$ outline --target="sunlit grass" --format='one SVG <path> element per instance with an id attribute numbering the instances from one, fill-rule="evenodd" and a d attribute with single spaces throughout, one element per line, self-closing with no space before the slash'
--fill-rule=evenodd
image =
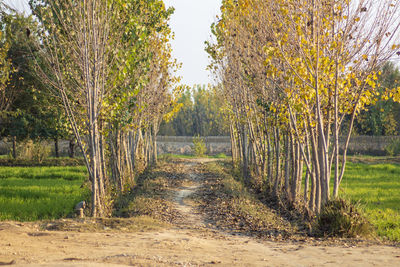
<path id="1" fill-rule="evenodd" d="M 198 156 L 189 154 L 169 154 L 168 153 L 160 155 L 160 159 L 167 160 L 168 158 L 187 159 L 199 158 Z M 223 153 L 218 153 L 220 154 L 212 155 L 205 155 L 202 157 L 200 158 L 210 158 L 223 159 L 227 159 L 232 158 Z"/>
<path id="2" fill-rule="evenodd" d="M 376 228 L 378 235 L 391 240 L 400 241 L 400 165 L 396 164 L 374 164 L 352 163 L 348 163 L 344 177 L 341 186 L 341 195 L 360 202 L 365 205 L 365 211 L 367 216 L 371 222 Z"/>
<path id="3" fill-rule="evenodd" d="M 87 176 L 86 167 L 0 167 L 0 220 L 35 221 L 33 220 L 54 219 L 64 217 L 72 213 L 75 204 L 80 201 L 87 198 L 88 194 L 87 190 L 81 187 Z"/>

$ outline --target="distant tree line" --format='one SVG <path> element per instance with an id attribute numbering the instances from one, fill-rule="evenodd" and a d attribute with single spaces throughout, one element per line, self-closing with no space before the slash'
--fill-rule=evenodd
<path id="1" fill-rule="evenodd" d="M 181 104 L 179 112 L 169 121 L 164 121 L 160 127 L 159 135 L 170 136 L 220 136 L 229 135 L 229 125 L 224 115 L 223 106 L 224 108 L 224 101 L 216 92 L 215 88 L 211 88 L 204 86 L 197 85 L 192 88 L 185 90 L 179 98 L 178 103 Z"/>
<path id="2" fill-rule="evenodd" d="M 354 127 L 354 131 L 356 135 L 383 136 L 390 136 L 399 135 L 400 131 L 400 104 L 384 94 L 385 88 L 393 88 L 400 87 L 400 69 L 392 62 L 387 62 L 380 68 L 381 74 L 378 79 L 380 86 L 377 90 L 381 93 L 377 97 L 376 102 L 368 106 L 366 110 L 361 111 L 360 115 L 356 119 Z"/>

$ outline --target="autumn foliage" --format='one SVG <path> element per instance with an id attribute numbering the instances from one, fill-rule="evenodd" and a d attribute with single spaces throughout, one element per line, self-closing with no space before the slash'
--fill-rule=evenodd
<path id="1" fill-rule="evenodd" d="M 380 1 L 323 0 L 304 1 L 282 0 L 271 1 L 253 0 L 224 0 L 221 8 L 222 14 L 220 20 L 212 28 L 216 42 L 209 42 L 206 49 L 213 60 L 210 68 L 222 86 L 221 93 L 227 101 L 226 112 L 231 121 L 231 135 L 233 142 L 233 157 L 236 164 L 242 167 L 243 175 L 254 183 L 265 188 L 278 197 L 283 196 L 293 203 L 304 202 L 311 212 L 319 213 L 321 207 L 333 197 L 337 197 L 346 166 L 346 154 L 355 118 L 364 109 L 375 102 L 379 94 L 390 94 L 396 99 L 398 91 L 389 88 L 383 92 L 377 90 L 380 66 L 399 54 L 399 25 L 397 20 L 400 14 L 400 2 L 388 0 Z M 345 139 L 344 146 L 339 147 L 339 137 Z"/>

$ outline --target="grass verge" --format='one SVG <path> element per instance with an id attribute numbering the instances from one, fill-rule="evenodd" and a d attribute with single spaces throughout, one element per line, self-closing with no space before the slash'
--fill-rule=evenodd
<path id="1" fill-rule="evenodd" d="M 373 164 L 374 160 L 369 157 L 367 163 L 359 163 L 349 162 L 346 167 L 346 171 L 341 186 L 341 195 L 352 200 L 360 202 L 363 206 L 367 217 L 376 230 L 377 234 L 384 239 L 395 241 L 400 241 L 400 165 L 387 163 Z"/>
<path id="2" fill-rule="evenodd" d="M 220 154 L 212 155 L 204 155 L 201 157 L 199 157 L 195 155 L 177 154 L 162 154 L 160 157 L 161 160 L 166 161 L 173 159 L 189 159 L 202 158 L 221 159 L 227 159 L 232 158 L 223 153 L 218 153 Z"/>
<path id="3" fill-rule="evenodd" d="M 46 167 L 53 166 L 83 166 L 84 164 L 84 159 L 82 158 L 76 158 L 62 157 L 58 158 L 52 157 L 44 159 L 43 161 L 39 163 L 38 161 L 22 159 L 13 159 L 7 156 L 8 157 L 0 157 L 0 166 L 17 167 L 35 167 L 33 166 L 41 167 L 48 166 Z"/>
<path id="4" fill-rule="evenodd" d="M 87 172 L 85 167 L 0 167 L 0 220 L 32 221 L 48 219 L 56 219 L 69 216 L 73 213 L 73 209 L 76 203 L 89 197 L 89 192 L 82 185 L 87 177 Z"/>
<path id="5" fill-rule="evenodd" d="M 139 217 L 127 218 L 88 218 L 76 220 L 66 219 L 48 222 L 44 222 L 41 226 L 42 229 L 52 231 L 66 231 L 89 232 L 129 232 L 150 231 L 154 231 L 166 228 L 168 224 L 160 221 L 148 216 L 137 216 Z"/>

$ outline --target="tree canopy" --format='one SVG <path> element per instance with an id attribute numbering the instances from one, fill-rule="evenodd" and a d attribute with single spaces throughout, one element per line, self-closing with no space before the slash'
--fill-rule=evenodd
<path id="1" fill-rule="evenodd" d="M 337 198 L 339 186 L 342 180 L 346 163 L 346 154 L 355 120 L 360 113 L 376 103 L 379 95 L 389 93 L 395 98 L 399 92 L 390 88 L 380 90 L 379 79 L 381 65 L 400 53 L 398 18 L 400 14 L 400 4 L 396 1 L 387 0 L 378 2 L 370 0 L 354 1 L 342 0 L 322 1 L 318 0 L 308 1 L 279 0 L 275 1 L 248 0 L 223 0 L 220 21 L 212 26 L 215 42 L 208 42 L 206 49 L 213 61 L 210 67 L 221 82 L 225 99 L 229 104 L 231 123 L 231 135 L 234 140 L 234 159 L 242 166 L 244 176 L 253 178 L 253 182 L 258 184 L 265 183 L 277 197 L 282 195 L 294 203 L 299 201 L 304 167 L 306 171 L 304 197 L 310 210 L 318 213 L 321 206 L 331 198 L 331 173 L 333 177 L 333 196 Z M 339 147 L 339 135 L 345 137 L 344 147 Z"/>

